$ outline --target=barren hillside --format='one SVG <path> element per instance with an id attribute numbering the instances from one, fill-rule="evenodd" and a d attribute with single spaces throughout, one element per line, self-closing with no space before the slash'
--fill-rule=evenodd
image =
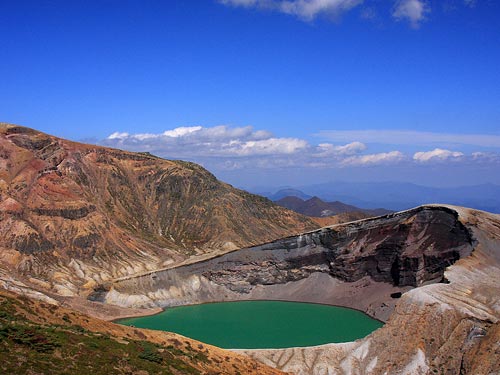
<path id="1" fill-rule="evenodd" d="M 277 206 L 267 199 L 239 190 L 219 181 L 205 169 L 193 163 L 166 160 L 144 153 L 135 153 L 67 141 L 20 126 L 0 124 L 0 267 L 8 271 L 9 277 L 61 295 L 76 295 L 89 289 L 97 282 L 178 263 L 196 255 L 215 254 L 301 232 L 316 227 L 315 223 L 300 215 Z"/>

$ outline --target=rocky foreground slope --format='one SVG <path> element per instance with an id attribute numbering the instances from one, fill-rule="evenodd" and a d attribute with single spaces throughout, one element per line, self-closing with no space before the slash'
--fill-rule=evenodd
<path id="1" fill-rule="evenodd" d="M 236 354 L 171 333 L 132 328 L 105 322 L 59 306 L 21 297 L 12 293 L 0 290 L 0 374 L 20 374 L 54 375 L 63 374 L 90 374 L 99 375 L 120 374 L 141 375 L 164 374 L 176 375 L 183 374 L 232 374 L 277 375 L 282 373 L 245 356 Z"/>
<path id="2" fill-rule="evenodd" d="M 213 301 L 249 299 L 280 299 L 326 303 L 356 308 L 387 322 L 385 326 L 364 339 L 351 343 L 276 350 L 247 350 L 241 351 L 268 365 L 297 374 L 495 374 L 500 372 L 500 218 L 496 215 L 456 207 L 424 206 L 383 217 L 335 226 L 237 251 L 197 263 L 148 273 L 137 277 L 126 277 L 98 287 L 91 296 L 94 300 L 130 307 L 165 306 Z"/>
<path id="3" fill-rule="evenodd" d="M 19 126 L 0 123 L 0 285 L 13 289 L 33 289 L 65 296 L 85 295 L 95 284 L 115 278 L 179 263 L 194 256 L 210 255 L 278 238 L 317 227 L 315 223 L 300 215 L 275 205 L 267 199 L 241 191 L 219 181 L 205 169 L 193 163 L 164 160 L 145 153 L 134 153 L 68 141 Z"/>

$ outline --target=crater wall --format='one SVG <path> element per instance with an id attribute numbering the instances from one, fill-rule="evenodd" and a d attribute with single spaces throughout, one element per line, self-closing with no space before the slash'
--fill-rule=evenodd
<path id="1" fill-rule="evenodd" d="M 90 295 L 90 299 L 124 306 L 143 307 L 157 306 L 164 307 L 214 301 L 251 299 L 283 299 L 341 305 L 360 309 L 382 320 L 386 320 L 396 302 L 389 296 L 426 284 L 445 281 L 444 270 L 459 259 L 472 253 L 474 241 L 468 230 L 458 219 L 457 213 L 449 208 L 426 206 L 395 214 L 331 227 L 232 252 L 216 258 L 179 267 L 152 272 L 135 277 L 123 278 L 107 285 L 102 285 Z"/>

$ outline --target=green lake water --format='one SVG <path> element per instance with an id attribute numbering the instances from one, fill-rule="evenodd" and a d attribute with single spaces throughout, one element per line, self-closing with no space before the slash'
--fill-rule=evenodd
<path id="1" fill-rule="evenodd" d="M 240 302 L 222 302 L 169 308 L 159 314 L 145 317 L 122 319 L 118 323 L 137 327 L 175 332 L 194 339 L 224 348 L 281 348 L 299 346 L 309 346 L 330 343 L 348 342 L 364 337 L 384 324 L 361 312 L 346 308 L 317 304 L 274 301 L 242 301 Z"/>

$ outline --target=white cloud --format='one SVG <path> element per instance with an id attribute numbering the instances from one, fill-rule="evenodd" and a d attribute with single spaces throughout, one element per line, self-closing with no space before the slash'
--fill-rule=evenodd
<path id="1" fill-rule="evenodd" d="M 310 21 L 320 15 L 337 16 L 363 3 L 364 0 L 219 0 L 220 3 L 227 5 L 245 7 L 254 7 L 262 9 L 268 9 L 295 16 L 303 20 Z"/>
<path id="2" fill-rule="evenodd" d="M 437 148 L 433 150 L 426 152 L 418 152 L 414 154 L 413 159 L 418 162 L 426 163 L 427 162 L 440 161 L 459 160 L 463 158 L 464 154 L 461 152 L 453 151 L 442 149 Z"/>
<path id="3" fill-rule="evenodd" d="M 270 138 L 262 140 L 241 142 L 242 141 L 232 141 L 224 151 L 225 154 L 236 155 L 241 156 L 262 155 L 285 154 L 293 154 L 308 147 L 308 143 L 306 141 L 294 138 Z"/>
<path id="4" fill-rule="evenodd" d="M 465 5 L 470 7 L 472 8 L 476 6 L 477 0 L 464 0 Z"/>
<path id="5" fill-rule="evenodd" d="M 112 140 L 117 139 L 124 139 L 128 137 L 129 137 L 129 133 L 123 132 L 115 132 L 108 136 L 108 139 Z"/>
<path id="6" fill-rule="evenodd" d="M 158 134 L 150 133 L 144 133 L 130 134 L 126 132 L 115 132 L 106 138 L 110 140 L 137 141 L 152 140 L 159 140 L 163 139 L 164 142 L 175 142 L 171 138 L 176 138 L 186 140 L 203 140 L 207 141 L 214 140 L 226 140 L 244 138 L 254 140 L 268 139 L 272 136 L 270 132 L 260 130 L 255 132 L 251 126 L 241 127 L 231 127 L 224 125 L 209 127 L 209 128 L 200 126 L 182 127 L 178 127 Z"/>
<path id="7" fill-rule="evenodd" d="M 179 127 L 172 130 L 165 131 L 163 134 L 164 136 L 173 137 L 179 137 L 198 131 L 202 130 L 202 126 L 194 126 L 192 127 Z"/>
<path id="8" fill-rule="evenodd" d="M 310 21 L 321 15 L 336 17 L 355 8 L 365 3 L 365 0 L 218 0 L 219 3 L 229 6 L 237 7 L 252 8 L 275 11 L 294 16 L 305 21 Z M 393 0 L 392 17 L 397 20 L 403 20 L 408 21 L 413 28 L 418 28 L 427 15 L 431 10 L 426 0 Z M 376 16 L 375 7 L 365 6 L 361 11 L 361 17 L 372 19 Z M 471 7 L 475 6 L 476 0 L 464 0 L 465 5 Z"/>
<path id="9" fill-rule="evenodd" d="M 284 13 L 293 15 L 305 20 L 311 20 L 320 14 L 324 14 L 336 16 L 355 7 L 363 2 L 363 0 L 297 0 L 293 1 L 282 1 L 280 5 L 280 10 Z"/>
<path id="10" fill-rule="evenodd" d="M 405 160 L 406 156 L 402 152 L 398 151 L 391 151 L 391 152 L 371 154 L 365 155 L 352 156 L 345 159 L 340 163 L 345 166 L 351 165 L 354 166 L 376 165 L 381 164 L 389 164 L 401 162 Z"/>
<path id="11" fill-rule="evenodd" d="M 430 9 L 426 2 L 422 0 L 398 0 L 396 3 L 392 14 L 395 19 L 400 20 L 408 20 L 413 28 L 418 28 L 420 24 L 425 18 L 426 14 L 430 12 Z"/>
<path id="12" fill-rule="evenodd" d="M 316 134 L 317 136 L 337 142 L 350 142 L 354 140 L 365 143 L 375 143 L 391 145 L 418 145 L 447 144 L 468 145 L 486 147 L 500 147 L 500 135 L 486 134 L 461 134 L 447 133 L 425 132 L 406 130 L 327 130 Z"/>
<path id="13" fill-rule="evenodd" d="M 335 18 L 355 8 L 360 8 L 360 16 L 365 19 L 374 20 L 378 18 L 378 13 L 375 7 L 371 5 L 375 2 L 366 2 L 363 0 L 216 0 L 221 4 L 228 6 L 247 8 L 253 8 L 274 11 L 294 16 L 304 21 L 311 21 L 320 16 L 326 16 Z M 426 20 L 427 15 L 432 11 L 428 0 L 393 0 L 392 13 L 392 17 L 398 21 L 408 21 L 412 28 L 418 28 L 422 22 Z M 474 8 L 477 4 L 477 0 L 462 0 L 465 7 Z M 455 7 L 451 4 L 445 4 L 445 7 Z"/>
<path id="14" fill-rule="evenodd" d="M 318 157 L 337 156 L 351 155 L 359 153 L 363 151 L 367 148 L 365 144 L 355 141 L 357 142 L 352 142 L 345 145 L 339 146 L 334 145 L 329 143 L 323 143 L 318 145 L 316 149 L 316 153 L 313 155 Z"/>
<path id="15" fill-rule="evenodd" d="M 500 154 L 491 152 L 472 152 L 471 157 L 472 161 L 483 163 L 496 163 L 500 162 Z"/>
<path id="16" fill-rule="evenodd" d="M 366 150 L 367 146 L 360 142 L 356 141 L 342 146 L 338 146 L 336 149 L 340 155 L 350 155 L 358 153 L 363 151 Z"/>
<path id="17" fill-rule="evenodd" d="M 175 157 L 186 157 L 231 156 L 236 157 L 240 156 L 292 154 L 309 147 L 307 141 L 294 138 L 276 138 L 269 132 L 260 130 L 255 132 L 251 126 L 243 127 L 231 127 L 223 125 L 212 127 L 193 126 L 189 127 L 180 127 L 157 134 L 147 133 L 130 134 L 123 132 L 115 132 L 102 142 L 106 145 L 124 148 L 137 151 L 141 150 L 155 153 L 162 156 Z"/>
<path id="18" fill-rule="evenodd" d="M 146 133 L 139 133 L 141 134 L 136 134 L 132 136 L 135 139 L 142 141 L 149 139 L 153 139 L 157 137 L 157 135 L 156 134 Z M 122 137 L 122 139 L 125 139 L 127 137 Z"/>

